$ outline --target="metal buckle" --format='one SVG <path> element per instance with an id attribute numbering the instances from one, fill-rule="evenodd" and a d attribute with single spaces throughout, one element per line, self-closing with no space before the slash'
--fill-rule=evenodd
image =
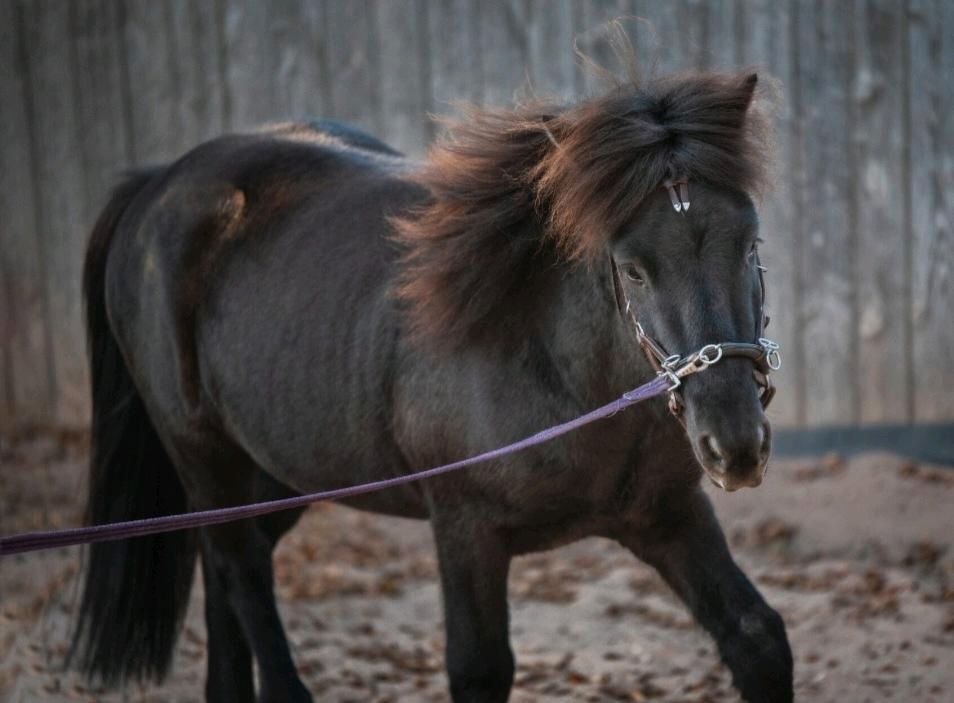
<path id="1" fill-rule="evenodd" d="M 670 384 L 668 389 L 671 393 L 681 385 L 681 379 L 689 375 L 699 372 L 720 361 L 723 356 L 722 344 L 707 344 L 696 352 L 685 358 L 677 354 L 671 355 L 661 362 L 662 371 L 658 375 L 668 377 Z"/>
<path id="2" fill-rule="evenodd" d="M 760 337 L 757 341 L 762 348 L 766 358 L 766 362 L 769 368 L 774 371 L 780 370 L 782 365 L 780 354 L 780 345 L 776 342 L 768 338 Z"/>
<path id="3" fill-rule="evenodd" d="M 681 360 L 680 354 L 674 354 L 664 359 L 661 363 L 662 370 L 659 375 L 666 376 L 671 383 L 667 390 L 671 393 L 681 385 L 681 381 L 679 373 L 680 369 L 675 368 Z"/>

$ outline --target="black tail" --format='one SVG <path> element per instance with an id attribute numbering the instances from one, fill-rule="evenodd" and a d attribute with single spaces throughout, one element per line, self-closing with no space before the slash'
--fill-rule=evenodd
<path id="1" fill-rule="evenodd" d="M 105 301 L 105 276 L 108 254 L 117 224 L 131 201 L 154 174 L 145 172 L 134 174 L 118 187 L 93 229 L 86 256 L 83 280 L 90 359 L 92 398 L 92 436 L 87 523 L 99 524 L 186 511 L 185 492 L 152 424 L 126 366 L 108 320 Z M 191 588 L 196 551 L 193 533 L 181 531 L 93 545 L 90 550 L 83 595 L 70 656 L 89 677 L 112 685 L 127 679 L 162 678 L 170 666 L 174 646 Z"/>

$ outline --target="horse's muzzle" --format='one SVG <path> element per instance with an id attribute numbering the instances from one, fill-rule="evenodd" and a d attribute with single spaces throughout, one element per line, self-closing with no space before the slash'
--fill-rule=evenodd
<path id="1" fill-rule="evenodd" d="M 768 421 L 763 421 L 747 427 L 733 426 L 727 424 L 717 430 L 701 431 L 697 434 L 694 450 L 708 477 L 718 486 L 727 491 L 734 491 L 744 487 L 756 487 L 761 483 L 771 449 L 771 430 Z"/>

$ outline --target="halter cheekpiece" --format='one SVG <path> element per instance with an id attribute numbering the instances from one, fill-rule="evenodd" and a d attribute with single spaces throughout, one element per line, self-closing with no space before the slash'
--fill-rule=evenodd
<path id="1" fill-rule="evenodd" d="M 759 396 L 763 408 L 768 406 L 775 394 L 775 389 L 770 378 L 771 372 L 781 369 L 780 345 L 763 335 L 770 318 L 764 313 L 765 297 L 764 274 L 767 270 L 761 263 L 756 249 L 754 254 L 760 289 L 760 304 L 755 342 L 732 342 L 710 343 L 687 355 L 669 354 L 664 347 L 647 333 L 638 319 L 623 289 L 619 269 L 615 260 L 611 255 L 611 266 L 615 293 L 619 309 L 633 324 L 639 344 L 658 376 L 669 378 L 669 408 L 673 415 L 683 423 L 684 404 L 678 391 L 683 378 L 703 370 L 727 357 L 743 357 L 753 362 L 753 377 L 759 388 Z M 687 178 L 673 176 L 663 182 L 662 186 L 667 190 L 672 206 L 677 213 L 685 214 L 690 206 Z"/>

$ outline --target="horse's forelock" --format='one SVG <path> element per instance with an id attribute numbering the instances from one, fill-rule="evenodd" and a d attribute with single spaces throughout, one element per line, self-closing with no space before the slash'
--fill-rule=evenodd
<path id="1" fill-rule="evenodd" d="M 536 166 L 538 203 L 545 203 L 549 232 L 566 256 L 587 260 L 599 255 L 622 225 L 631 220 L 646 197 L 669 176 L 677 175 L 755 194 L 763 192 L 768 182 L 771 153 L 768 122 L 761 106 L 751 107 L 756 81 L 754 74 L 696 74 L 659 80 L 644 86 L 624 84 L 605 96 L 583 102 L 560 115 L 550 129 L 559 145 Z"/>

